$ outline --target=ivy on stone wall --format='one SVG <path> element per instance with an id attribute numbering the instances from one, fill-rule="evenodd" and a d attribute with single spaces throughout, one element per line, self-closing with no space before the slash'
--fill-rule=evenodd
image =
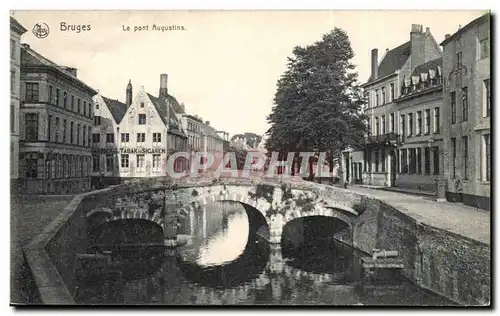
<path id="1" fill-rule="evenodd" d="M 288 184 L 284 183 L 281 185 L 282 193 L 282 201 L 287 200 L 292 198 L 293 196 L 291 188 L 291 185 L 286 185 Z"/>
<path id="2" fill-rule="evenodd" d="M 192 196 L 196 197 L 197 196 L 199 195 L 198 191 L 195 189 L 193 189 L 192 192 Z"/>
<path id="3" fill-rule="evenodd" d="M 268 203 L 272 204 L 274 191 L 274 186 L 263 184 L 258 184 L 255 189 L 255 193 L 254 193 L 250 191 L 248 193 L 249 196 L 255 199 L 264 198 Z"/>

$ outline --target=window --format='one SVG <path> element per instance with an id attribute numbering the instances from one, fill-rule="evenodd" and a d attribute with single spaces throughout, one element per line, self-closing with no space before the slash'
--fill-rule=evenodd
<path id="1" fill-rule="evenodd" d="M 56 88 L 55 103 L 58 107 L 60 104 L 60 89 L 58 88 Z"/>
<path id="2" fill-rule="evenodd" d="M 380 130 L 379 117 L 375 117 L 375 135 L 379 135 Z"/>
<path id="3" fill-rule="evenodd" d="M 66 110 L 67 106 L 67 92 L 63 92 L 63 106 Z"/>
<path id="4" fill-rule="evenodd" d="M 99 103 L 95 103 L 95 109 L 98 110 L 99 108 Z"/>
<path id="5" fill-rule="evenodd" d="M 144 108 L 144 102 L 141 101 L 140 104 L 140 108 Z"/>
<path id="6" fill-rule="evenodd" d="M 366 149 L 364 149 L 363 152 L 363 160 L 364 164 L 363 168 L 364 172 L 365 172 L 369 171 L 367 170 L 368 154 Z"/>
<path id="7" fill-rule="evenodd" d="M 430 134 L 430 109 L 426 109 L 425 112 L 425 133 L 426 135 Z"/>
<path id="8" fill-rule="evenodd" d="M 88 145 L 90 148 L 91 144 L 91 126 L 88 126 Z"/>
<path id="9" fill-rule="evenodd" d="M 485 175 L 483 178 L 487 180 L 485 181 L 490 181 L 491 173 L 491 149 L 490 138 L 490 134 L 486 134 L 483 136 L 485 147 L 485 160 L 484 169 Z"/>
<path id="10" fill-rule="evenodd" d="M 404 114 L 400 116 L 401 129 L 401 133 L 400 133 L 404 138 L 406 130 L 406 125 L 405 116 Z"/>
<path id="11" fill-rule="evenodd" d="M 38 159 L 34 158 L 29 158 L 27 159 L 26 160 L 26 178 L 37 178 L 38 176 Z"/>
<path id="12" fill-rule="evenodd" d="M 88 117 L 91 117 L 92 115 L 91 107 L 91 103 L 89 101 L 88 106 Z"/>
<path id="13" fill-rule="evenodd" d="M 381 132 L 382 135 L 386 134 L 386 128 L 385 115 L 382 115 L 381 118 L 382 131 Z"/>
<path id="14" fill-rule="evenodd" d="M 93 172 L 100 172 L 100 156 L 98 155 L 94 155 L 92 156 L 93 160 Z"/>
<path id="15" fill-rule="evenodd" d="M 416 135 L 421 135 L 422 133 L 423 126 L 422 125 L 422 111 L 418 111 L 417 114 L 417 122 L 416 131 Z"/>
<path id="16" fill-rule="evenodd" d="M 74 136 L 73 138 L 74 132 L 74 123 L 72 122 L 70 122 L 70 144 L 73 144 L 74 142 Z"/>
<path id="17" fill-rule="evenodd" d="M 378 150 L 376 150 L 374 151 L 375 159 L 375 172 L 379 172 L 379 154 Z"/>
<path id="18" fill-rule="evenodd" d="M 137 133 L 137 143 L 144 143 L 145 141 L 145 133 Z"/>
<path id="19" fill-rule="evenodd" d="M 468 89 L 469 88 L 466 87 L 462 88 L 462 121 L 467 121 L 468 119 L 468 110 L 469 112 L 468 105 Z"/>
<path id="20" fill-rule="evenodd" d="M 128 143 L 130 139 L 129 138 L 129 133 L 121 133 L 121 142 L 124 143 Z"/>
<path id="21" fill-rule="evenodd" d="M 395 118 L 395 117 L 394 113 L 391 113 L 390 115 L 389 132 L 392 133 L 394 132 Z"/>
<path id="22" fill-rule="evenodd" d="M 86 146 L 86 130 L 85 126 L 82 126 L 83 135 L 82 136 L 83 140 L 83 144 L 81 145 Z"/>
<path id="23" fill-rule="evenodd" d="M 489 38 L 484 38 L 486 39 L 479 40 L 479 59 L 489 58 Z"/>
<path id="24" fill-rule="evenodd" d="M 485 117 L 490 117 L 491 113 L 491 96 L 490 83 L 490 79 L 488 79 L 483 81 L 483 98 L 485 105 Z"/>
<path id="25" fill-rule="evenodd" d="M 39 101 L 39 84 L 37 83 L 26 83 L 26 101 Z"/>
<path id="26" fill-rule="evenodd" d="M 421 148 L 417 148 L 417 159 L 416 157 L 417 163 L 417 171 L 416 169 L 417 174 L 421 174 L 422 172 L 422 152 Z"/>
<path id="27" fill-rule="evenodd" d="M 75 98 L 73 94 L 71 97 L 71 110 L 74 111 L 75 111 Z"/>
<path id="28" fill-rule="evenodd" d="M 97 126 L 101 125 L 101 116 L 94 116 L 94 125 Z"/>
<path id="29" fill-rule="evenodd" d="M 424 150 L 424 171 L 426 175 L 429 175 L 430 173 L 430 149 L 429 147 L 425 147 Z"/>
<path id="30" fill-rule="evenodd" d="M 67 126 L 66 122 L 67 123 L 66 119 L 63 119 L 63 137 L 62 142 L 65 143 L 66 143 L 66 130 Z"/>
<path id="31" fill-rule="evenodd" d="M 56 117 L 55 122 L 55 142 L 60 142 L 59 131 L 60 133 L 59 129 L 60 121 L 58 117 Z"/>
<path id="32" fill-rule="evenodd" d="M 457 68 L 460 68 L 462 65 L 462 52 L 457 52 L 456 55 L 456 59 L 457 63 L 456 64 Z"/>
<path id="33" fill-rule="evenodd" d="M 385 87 L 382 87 L 381 90 L 381 94 L 382 92 L 381 96 L 382 100 L 381 99 L 381 104 L 385 104 L 386 102 L 386 94 Z"/>
<path id="34" fill-rule="evenodd" d="M 129 167 L 129 155 L 127 154 L 121 154 L 121 168 L 128 169 Z"/>
<path id="35" fill-rule="evenodd" d="M 11 52 L 10 56 L 13 58 L 15 58 L 16 50 L 16 45 L 15 40 L 11 39 L 10 42 L 10 54 Z"/>
<path id="36" fill-rule="evenodd" d="M 437 106 L 434 110 L 434 133 L 439 133 L 440 131 L 440 108 L 438 107 Z"/>
<path id="37" fill-rule="evenodd" d="M 413 113 L 408 113 L 408 136 L 412 136 L 413 134 Z"/>
<path id="38" fill-rule="evenodd" d="M 153 133 L 153 145 L 160 145 L 161 141 L 161 133 Z"/>
<path id="39" fill-rule="evenodd" d="M 369 92 L 365 92 L 364 96 L 367 102 L 367 108 L 370 108 L 371 106 L 370 94 Z M 189 126 L 189 124 L 190 124 L 192 123 L 188 123 L 188 130 L 191 130 Z"/>
<path id="40" fill-rule="evenodd" d="M 78 98 L 77 101 L 77 111 L 80 115 L 81 113 L 81 99 Z"/>
<path id="41" fill-rule="evenodd" d="M 450 98 L 451 116 L 451 124 L 455 124 L 456 122 L 456 94 L 455 92 L 451 92 L 450 94 Z"/>
<path id="42" fill-rule="evenodd" d="M 107 133 L 106 136 L 106 143 L 114 143 L 114 134 L 112 133 Z"/>
<path id="43" fill-rule="evenodd" d="M 434 175 L 438 175 L 439 173 L 439 147 L 433 147 L 432 149 L 433 155 L 433 159 Z"/>
<path id="44" fill-rule="evenodd" d="M 385 150 L 382 150 L 381 153 L 381 171 L 384 172 L 386 171 L 385 164 L 386 159 Z"/>
<path id="45" fill-rule="evenodd" d="M 16 109 L 14 105 L 15 104 L 11 104 L 10 115 L 10 129 L 11 133 L 15 133 L 16 131 L 15 127 L 16 119 Z M 49 118 L 51 117 L 50 115 Z"/>
<path id="46" fill-rule="evenodd" d="M 379 106 L 380 105 L 380 101 L 379 90 L 376 90 L 376 106 Z"/>
<path id="47" fill-rule="evenodd" d="M 77 133 L 76 144 L 79 145 L 80 145 L 80 124 L 78 124 L 77 127 Z"/>
<path id="48" fill-rule="evenodd" d="M 25 139 L 28 141 L 37 141 L 38 139 L 38 114 L 31 113 L 27 113 L 25 116 Z"/>
<path id="49" fill-rule="evenodd" d="M 395 85 L 396 84 L 392 83 L 390 85 L 390 101 L 392 102 L 395 98 Z"/>
<path id="50" fill-rule="evenodd" d="M 451 138 L 451 142 L 452 158 L 452 162 L 451 166 L 452 170 L 452 178 L 455 178 L 456 176 L 456 142 L 456 138 Z"/>
<path id="51" fill-rule="evenodd" d="M 139 114 L 138 117 L 138 122 L 139 120 L 138 124 L 141 125 L 145 125 L 146 123 L 146 114 Z"/>
<path id="52" fill-rule="evenodd" d="M 16 73 L 15 70 L 11 70 L 10 83 L 11 88 L 11 92 L 14 92 L 15 88 L 16 77 Z"/>
<path id="53" fill-rule="evenodd" d="M 465 137 L 462 137 L 462 146 L 463 162 L 462 160 L 463 166 L 463 179 L 468 179 L 468 140 L 467 136 L 463 136 Z"/>
<path id="54" fill-rule="evenodd" d="M 371 136 L 372 134 L 372 120 L 370 116 L 368 119 L 367 128 L 368 126 L 368 135 Z M 191 138 L 192 136 L 192 142 L 194 147 L 194 139 L 192 135 Z"/>
<path id="55" fill-rule="evenodd" d="M 153 154 L 152 159 L 153 157 L 152 164 L 153 172 L 157 172 L 160 171 L 160 155 L 158 154 Z"/>
<path id="56" fill-rule="evenodd" d="M 87 115 L 86 112 L 86 101 L 83 101 L 83 115 L 86 116 Z"/>
<path id="57" fill-rule="evenodd" d="M 92 143 L 95 144 L 99 144 L 100 142 L 100 134 L 98 133 L 93 133 L 92 136 Z"/>
<path id="58" fill-rule="evenodd" d="M 408 149 L 409 159 L 409 173 L 415 173 L 416 171 L 416 149 L 414 148 L 410 148 Z"/>
<path id="59" fill-rule="evenodd" d="M 408 169 L 407 154 L 407 149 L 401 149 L 401 173 L 408 173 Z"/>
<path id="60" fill-rule="evenodd" d="M 138 172 L 142 172 L 144 171 L 145 159 L 145 155 L 141 154 L 138 154 L 137 157 L 137 170 Z"/>

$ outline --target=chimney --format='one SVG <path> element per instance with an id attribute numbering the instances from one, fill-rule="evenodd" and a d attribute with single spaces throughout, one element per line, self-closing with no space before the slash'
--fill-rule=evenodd
<path id="1" fill-rule="evenodd" d="M 449 38 L 450 36 L 450 34 L 446 34 L 445 36 L 445 40 Z"/>
<path id="2" fill-rule="evenodd" d="M 74 77 L 76 78 L 77 76 L 77 69 L 72 67 L 62 66 L 63 70 L 69 73 Z"/>
<path id="3" fill-rule="evenodd" d="M 430 35 L 430 27 L 426 27 L 426 33 L 425 31 L 426 35 Z"/>
<path id="4" fill-rule="evenodd" d="M 206 126 L 207 125 L 210 125 L 210 121 L 205 121 Z"/>
<path id="5" fill-rule="evenodd" d="M 371 54 L 371 76 L 373 80 L 377 79 L 378 77 L 378 49 L 374 48 L 376 49 L 372 49 Z"/>
<path id="6" fill-rule="evenodd" d="M 159 97 L 160 99 L 164 99 L 167 97 L 168 93 L 168 74 L 161 74 L 160 77 L 160 82 Z"/>
<path id="7" fill-rule="evenodd" d="M 410 73 L 412 73 L 415 68 L 419 65 L 423 64 L 425 61 L 425 49 L 426 35 L 423 31 L 423 26 L 419 24 L 412 24 L 410 35 L 410 39 L 411 55 L 410 54 L 411 68 Z"/>
<path id="8" fill-rule="evenodd" d="M 132 103 L 132 95 L 133 93 L 131 81 L 129 78 L 129 83 L 127 84 L 126 91 L 126 104 L 128 108 Z"/>

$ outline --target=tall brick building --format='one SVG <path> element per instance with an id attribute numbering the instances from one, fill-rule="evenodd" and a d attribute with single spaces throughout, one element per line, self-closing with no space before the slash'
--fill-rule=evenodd
<path id="1" fill-rule="evenodd" d="M 447 199 L 453 201 L 462 201 L 466 204 L 490 210 L 491 180 L 491 138 L 490 119 L 491 115 L 490 38 L 490 15 L 486 14 L 474 20 L 444 40 L 441 44 L 443 48 L 443 74 L 445 80 L 443 98 L 443 114 L 445 129 L 443 130 L 444 144 L 447 154 L 444 160 L 445 175 L 447 179 Z"/>
<path id="2" fill-rule="evenodd" d="M 77 78 L 77 70 L 73 68 L 60 66 L 41 55 L 32 49 L 26 44 L 22 44 L 21 54 L 20 127 L 19 172 L 20 185 L 25 193 L 71 193 L 90 190 L 91 140 L 91 134 L 93 114 L 92 109 L 92 98 L 97 92 Z"/>
<path id="3" fill-rule="evenodd" d="M 442 56 L 441 49 L 427 27 L 424 33 L 422 25 L 413 24 L 408 41 L 393 49 L 386 50 L 379 63 L 378 48 L 371 51 L 371 76 L 363 86 L 368 101 L 365 111 L 369 119 L 369 130 L 363 151 L 345 153 L 344 164 L 348 182 L 361 182 L 368 184 L 386 186 L 400 186 L 425 190 L 435 190 L 437 178 L 441 172 L 439 156 L 441 152 L 440 126 L 441 88 L 442 81 L 441 72 Z"/>

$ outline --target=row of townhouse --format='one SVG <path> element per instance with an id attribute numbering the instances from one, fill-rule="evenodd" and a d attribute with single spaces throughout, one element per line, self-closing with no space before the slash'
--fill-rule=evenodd
<path id="1" fill-rule="evenodd" d="M 387 50 L 379 62 L 377 49 L 373 49 L 371 55 L 371 76 L 363 86 L 367 100 L 365 112 L 368 116 L 369 131 L 361 150 L 347 150 L 343 156 L 347 182 L 383 186 L 393 186 L 432 192 L 442 199 L 461 202 L 486 209 L 490 208 L 491 155 L 490 124 L 490 30 L 489 13 L 471 22 L 452 35 L 448 35 L 439 46 L 428 28 L 424 31 L 422 25 L 412 24 L 409 41 L 391 50 Z"/>
<path id="2" fill-rule="evenodd" d="M 126 103 L 104 97 L 77 77 L 77 69 L 59 65 L 38 53 L 27 44 L 21 44 L 21 36 L 27 31 L 18 21 L 10 17 L 11 38 L 10 42 L 11 82 L 11 128 L 10 173 L 12 190 L 26 193 L 55 194 L 82 192 L 91 189 L 93 177 L 101 182 L 117 182 L 127 178 L 167 176 L 167 158 L 178 151 L 222 151 L 228 143 L 228 133 L 214 130 L 207 122 L 198 121 L 198 128 L 193 132 L 188 129 L 188 119 L 184 105 L 179 103 L 168 91 L 166 74 L 160 75 L 160 87 L 158 97 L 149 93 L 142 86 L 134 96 L 130 80 L 126 87 Z M 175 161 L 174 168 L 177 172 L 189 169 L 193 152 L 189 159 L 180 158 Z M 194 132 L 198 145 L 194 147 L 195 141 Z"/>

